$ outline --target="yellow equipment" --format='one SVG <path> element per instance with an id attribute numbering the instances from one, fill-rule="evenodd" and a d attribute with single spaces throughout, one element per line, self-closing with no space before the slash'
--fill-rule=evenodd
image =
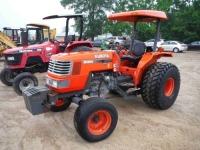
<path id="1" fill-rule="evenodd" d="M 3 29 L 3 33 L 7 35 L 12 41 L 16 43 L 17 46 L 20 45 L 20 30 L 23 28 L 18 29 L 14 29 L 9 27 L 4 27 Z"/>
<path id="2" fill-rule="evenodd" d="M 56 32 L 56 28 L 51 29 L 49 31 L 50 35 L 50 39 L 55 39 Z M 47 37 L 48 37 L 48 30 L 43 30 L 44 38 Z"/>
<path id="3" fill-rule="evenodd" d="M 34 28 L 30 28 L 30 26 L 40 28 L 38 29 L 43 29 L 43 32 L 42 35 L 43 33 L 42 37 L 43 35 L 42 39 L 48 38 L 49 39 L 55 39 L 56 32 L 56 28 L 50 29 L 51 28 L 47 25 L 35 23 L 31 23 L 27 24 L 27 29 L 29 30 Z M 34 36 L 37 37 L 37 35 Z M 49 34 L 51 35 L 48 35 Z"/>
<path id="4" fill-rule="evenodd" d="M 11 40 L 7 35 L 0 31 L 0 56 L 2 56 L 2 54 L 5 49 L 12 48 L 16 47 L 16 43 Z"/>

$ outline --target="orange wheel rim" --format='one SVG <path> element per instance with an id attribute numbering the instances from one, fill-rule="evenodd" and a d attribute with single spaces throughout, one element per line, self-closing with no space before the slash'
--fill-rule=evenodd
<path id="1" fill-rule="evenodd" d="M 110 115 L 107 111 L 101 110 L 99 111 L 98 111 L 92 114 L 90 118 L 89 117 L 88 125 L 88 129 L 91 134 L 96 135 L 100 135 L 104 133 L 110 128 L 111 124 L 111 120 L 112 120 Z"/>
<path id="2" fill-rule="evenodd" d="M 63 98 L 62 98 L 58 99 L 58 101 L 54 104 L 56 105 L 53 105 L 58 107 L 64 105 L 64 103 Z"/>
<path id="3" fill-rule="evenodd" d="M 173 94 L 174 88 L 174 79 L 173 78 L 169 78 L 166 83 L 164 90 L 166 96 L 171 96 L 172 92 Z"/>

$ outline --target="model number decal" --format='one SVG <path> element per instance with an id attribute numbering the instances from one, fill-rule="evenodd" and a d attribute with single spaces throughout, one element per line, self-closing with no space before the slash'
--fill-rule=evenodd
<path id="1" fill-rule="evenodd" d="M 113 61 L 111 60 L 113 59 L 102 59 L 104 60 L 99 59 L 97 60 L 83 60 L 82 62 L 83 64 L 87 64 L 100 63 L 106 64 Z"/>
<path id="2" fill-rule="evenodd" d="M 96 53 L 95 58 L 109 58 L 109 55 L 107 54 L 97 54 Z"/>
<path id="3" fill-rule="evenodd" d="M 31 52 L 42 51 L 42 48 L 39 48 L 35 49 L 26 49 L 20 50 L 17 52 L 22 53 Z"/>
<path id="4" fill-rule="evenodd" d="M 91 64 L 95 62 L 92 60 L 83 60 L 83 64 Z"/>

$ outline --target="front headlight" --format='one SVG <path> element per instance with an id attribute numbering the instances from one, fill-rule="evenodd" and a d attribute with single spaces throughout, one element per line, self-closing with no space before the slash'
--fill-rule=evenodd
<path id="1" fill-rule="evenodd" d="M 49 85 L 53 87 L 60 88 L 64 88 L 68 87 L 70 82 L 69 81 L 69 80 L 58 81 L 48 78 L 46 78 L 46 84 Z"/>
<path id="2" fill-rule="evenodd" d="M 7 57 L 7 60 L 14 60 L 14 57 Z"/>

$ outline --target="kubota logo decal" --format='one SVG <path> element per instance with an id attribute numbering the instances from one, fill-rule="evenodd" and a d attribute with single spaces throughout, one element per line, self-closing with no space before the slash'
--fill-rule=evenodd
<path id="1" fill-rule="evenodd" d="M 107 54 L 97 54 L 96 53 L 95 58 L 109 58 L 109 55 Z"/>

